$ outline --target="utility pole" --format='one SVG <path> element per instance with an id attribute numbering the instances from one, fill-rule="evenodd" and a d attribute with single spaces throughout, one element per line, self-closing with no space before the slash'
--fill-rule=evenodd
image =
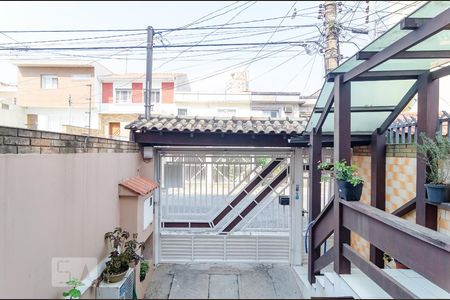
<path id="1" fill-rule="evenodd" d="M 337 23 L 337 5 L 336 1 L 324 1 L 324 10 L 325 44 L 324 60 L 325 64 L 325 73 L 327 74 L 338 66 L 339 66 L 340 51 L 339 48 L 339 35 Z"/>
<path id="2" fill-rule="evenodd" d="M 147 121 L 150 117 L 151 115 L 151 101 L 152 79 L 152 68 L 153 46 L 153 39 L 154 31 L 152 26 L 148 26 L 147 29 L 147 44 L 146 51 L 147 49 L 146 64 L 146 73 L 145 96 L 145 118 Z"/>

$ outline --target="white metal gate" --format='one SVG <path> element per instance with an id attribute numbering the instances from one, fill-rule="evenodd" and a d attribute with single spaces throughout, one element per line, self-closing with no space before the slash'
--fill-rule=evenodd
<path id="1" fill-rule="evenodd" d="M 245 150 L 234 151 L 168 150 L 161 149 L 159 153 L 159 178 L 158 225 L 157 262 L 164 262 L 281 262 L 285 263 L 290 262 L 291 250 L 291 212 L 290 205 L 279 205 L 279 196 L 291 196 L 293 171 L 290 166 L 293 154 L 291 151 L 281 151 L 261 152 Z"/>

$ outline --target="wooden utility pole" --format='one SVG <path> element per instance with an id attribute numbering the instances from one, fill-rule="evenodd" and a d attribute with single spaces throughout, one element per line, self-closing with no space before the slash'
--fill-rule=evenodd
<path id="1" fill-rule="evenodd" d="M 340 50 L 339 49 L 339 34 L 337 24 L 337 6 L 336 1 L 324 1 L 324 9 L 325 41 L 325 50 L 324 55 L 325 69 L 325 73 L 327 74 L 334 69 L 339 65 Z"/>
<path id="2" fill-rule="evenodd" d="M 147 120 L 150 118 L 151 114 L 151 101 L 152 79 L 152 68 L 153 46 L 153 39 L 154 31 L 152 26 L 148 26 L 147 29 L 147 46 L 146 69 L 146 73 L 145 96 L 145 119 Z"/>

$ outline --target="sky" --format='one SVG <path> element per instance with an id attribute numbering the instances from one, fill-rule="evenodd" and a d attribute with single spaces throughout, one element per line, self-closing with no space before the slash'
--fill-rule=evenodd
<path id="1" fill-rule="evenodd" d="M 120 1 L 100 2 L 96 1 L 82 2 L 1 2 L 0 8 L 2 15 L 0 22 L 0 47 L 41 46 L 55 47 L 98 46 L 143 46 L 146 40 L 145 32 L 60 33 L 4 33 L 11 30 L 97 29 L 144 29 L 152 25 L 155 29 L 155 45 L 191 44 L 196 45 L 216 43 L 260 43 L 284 41 L 307 42 L 308 48 L 298 45 L 277 45 L 226 47 L 158 48 L 154 50 L 153 70 L 159 72 L 182 72 L 187 74 L 190 80 L 191 89 L 195 91 L 224 91 L 226 82 L 230 77 L 230 73 L 238 71 L 249 71 L 251 91 L 289 91 L 309 95 L 320 89 L 323 82 L 324 72 L 323 54 L 319 52 L 323 39 L 320 32 L 323 28 L 323 21 L 318 18 L 320 1 L 156 1 L 146 2 Z M 145 72 L 145 49 L 114 50 L 92 51 L 56 51 L 36 52 L 0 51 L 0 82 L 16 82 L 16 68 L 8 62 L 12 59 L 35 58 L 43 59 L 80 58 L 99 62 L 115 73 L 134 72 Z M 367 6 L 366 1 L 350 1 L 344 3 L 338 16 L 343 25 L 371 31 L 375 27 L 376 15 L 370 13 L 375 7 L 369 7 L 369 13 L 365 12 Z M 341 44 L 341 53 L 345 60 L 373 38 L 372 34 L 355 34 L 348 30 L 342 32 L 342 39 L 351 42 Z M 135 35 L 121 37 L 63 42 L 26 44 L 31 41 L 70 39 L 126 34 Z M 183 27 L 199 19 L 199 23 L 190 27 L 217 26 L 213 29 L 176 31 L 168 32 L 163 29 Z M 269 28 L 222 29 L 233 26 L 237 27 L 260 26 L 272 26 Z M 379 7 L 391 8 L 388 1 L 369 1 L 380 2 Z M 386 24 L 376 23 L 380 32 Z M 370 17 L 369 23 L 364 23 L 366 15 Z"/>

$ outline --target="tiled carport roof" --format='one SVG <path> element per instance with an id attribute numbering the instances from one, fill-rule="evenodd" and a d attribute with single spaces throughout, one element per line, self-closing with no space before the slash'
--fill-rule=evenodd
<path id="1" fill-rule="evenodd" d="M 232 133 L 265 134 L 291 134 L 289 135 L 299 134 L 303 132 L 308 121 L 306 117 L 296 119 L 284 118 L 286 119 L 278 118 L 276 119 L 268 117 L 196 117 L 167 116 L 156 115 L 147 120 L 136 120 L 125 127 L 134 131 L 159 131 L 182 132 L 193 132 Z"/>

